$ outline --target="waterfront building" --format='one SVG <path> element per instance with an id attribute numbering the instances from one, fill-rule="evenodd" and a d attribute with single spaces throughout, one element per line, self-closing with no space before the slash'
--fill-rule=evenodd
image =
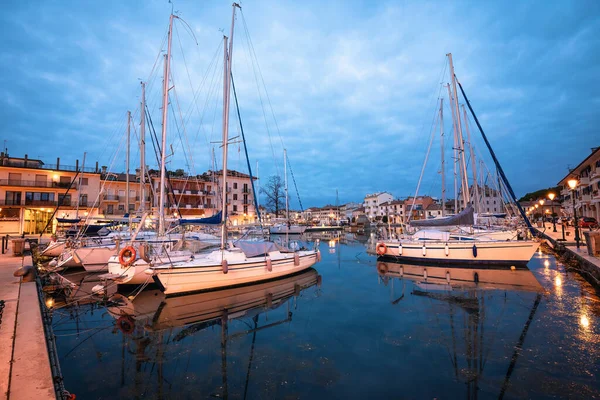
<path id="1" fill-rule="evenodd" d="M 595 147 L 587 157 L 582 161 L 563 178 L 557 183 L 561 188 L 560 197 L 565 214 L 573 216 L 573 205 L 572 192 L 567 183 L 571 178 L 578 178 L 578 185 L 574 191 L 575 199 L 575 208 L 578 216 L 593 217 L 600 221 L 600 147 Z"/>
<path id="2" fill-rule="evenodd" d="M 92 209 L 93 204 L 99 196 L 100 184 L 100 173 L 98 166 L 81 168 L 77 159 L 74 166 L 62 164 L 58 157 L 56 163 L 50 164 L 38 159 L 30 159 L 27 154 L 22 158 L 9 156 L 7 152 L 1 152 L 0 160 L 0 234 L 39 234 L 47 232 L 54 232 L 56 228 L 56 221 L 53 217 L 71 218 L 88 216 Z M 79 169 L 83 169 L 82 173 L 76 174 Z"/>
<path id="3" fill-rule="evenodd" d="M 353 202 L 350 202 L 340 206 L 339 212 L 340 214 L 340 219 L 343 220 L 348 223 L 352 220 L 353 214 L 353 212 L 357 209 L 362 207 L 362 204 L 357 203 Z"/>
<path id="4" fill-rule="evenodd" d="M 304 211 L 304 218 L 309 224 L 316 225 L 337 225 L 340 219 L 340 207 L 332 205 L 327 205 L 323 207 L 312 207 Z"/>
<path id="5" fill-rule="evenodd" d="M 475 208 L 476 212 L 483 214 L 484 213 L 496 213 L 505 212 L 504 203 L 500 191 L 486 185 L 477 185 L 479 196 L 478 209 L 475 200 L 475 189 L 473 185 L 471 185 L 469 191 L 471 201 Z M 463 209 L 462 204 L 462 193 L 459 193 L 458 200 L 458 205 L 461 211 Z"/>
<path id="6" fill-rule="evenodd" d="M 379 220 L 383 217 L 384 213 L 383 209 L 380 206 L 381 204 L 392 201 L 393 197 L 390 193 L 386 192 L 378 192 L 373 194 L 369 194 L 364 198 L 363 205 L 365 209 L 365 215 L 372 221 L 377 219 Z"/>
<path id="7" fill-rule="evenodd" d="M 116 217 L 123 217 L 127 214 L 134 214 L 141 210 L 141 202 L 140 195 L 141 189 L 138 174 L 129 174 L 129 193 L 127 193 L 127 175 L 124 173 L 111 173 L 106 171 L 106 167 L 102 167 L 101 174 L 101 182 L 100 193 L 96 214 L 107 218 Z M 145 199 L 144 210 L 151 211 L 151 188 L 149 183 L 145 183 Z"/>

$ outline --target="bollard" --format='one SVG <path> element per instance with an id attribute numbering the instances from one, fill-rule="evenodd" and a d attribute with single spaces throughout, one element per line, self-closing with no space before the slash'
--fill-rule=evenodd
<path id="1" fill-rule="evenodd" d="M 5 254 L 5 237 L 2 237 L 2 248 L 1 253 L 4 254 Z"/>

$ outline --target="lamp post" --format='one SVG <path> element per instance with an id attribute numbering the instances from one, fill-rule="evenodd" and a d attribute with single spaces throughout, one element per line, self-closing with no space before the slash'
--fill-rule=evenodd
<path id="1" fill-rule="evenodd" d="M 551 215 L 553 223 L 553 232 L 557 232 L 556 225 L 556 221 L 554 213 L 553 205 L 553 201 L 555 197 L 555 195 L 554 193 L 550 193 L 549 192 L 548 197 L 551 202 Z"/>
<path id="2" fill-rule="evenodd" d="M 542 225 L 544 228 L 545 230 L 545 214 L 543 208 L 544 202 L 546 202 L 542 199 L 540 199 L 539 202 L 541 215 Z"/>
<path id="3" fill-rule="evenodd" d="M 569 188 L 570 186 L 572 197 L 573 213 L 574 217 L 575 237 L 575 238 L 577 249 L 581 248 L 580 247 L 579 241 L 580 241 L 579 233 L 577 216 L 575 206 L 575 188 L 576 188 L 578 184 L 578 180 L 574 178 L 567 181 Z"/>

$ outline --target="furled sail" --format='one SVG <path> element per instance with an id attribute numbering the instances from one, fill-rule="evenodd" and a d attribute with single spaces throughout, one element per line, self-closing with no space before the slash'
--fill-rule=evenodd
<path id="1" fill-rule="evenodd" d="M 474 210 L 470 202 L 467 207 L 462 211 L 458 214 L 451 216 L 440 218 L 429 219 L 409 221 L 411 226 L 428 227 L 455 226 L 461 225 L 462 226 L 470 225 L 471 227 L 474 223 Z"/>
<path id="2" fill-rule="evenodd" d="M 179 222 L 180 225 L 217 225 L 221 223 L 222 216 L 222 212 L 220 210 L 218 213 L 206 218 L 184 219 L 180 219 Z"/>

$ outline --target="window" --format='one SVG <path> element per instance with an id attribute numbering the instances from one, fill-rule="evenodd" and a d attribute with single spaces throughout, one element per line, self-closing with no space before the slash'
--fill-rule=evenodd
<path id="1" fill-rule="evenodd" d="M 233 194 L 233 200 L 238 200 L 238 195 L 237 194 Z"/>
<path id="2" fill-rule="evenodd" d="M 233 189 L 237 189 L 238 187 L 238 186 L 237 182 L 234 182 L 233 185 Z"/>
<path id="3" fill-rule="evenodd" d="M 60 194 L 58 195 L 59 205 L 70 205 L 71 200 L 71 196 L 70 194 L 62 195 L 64 194 Z"/>
<path id="4" fill-rule="evenodd" d="M 135 211 L 135 205 L 133 204 L 129 204 L 129 211 L 130 213 Z"/>
<path id="5" fill-rule="evenodd" d="M 86 207 L 87 205 L 88 195 L 86 194 L 82 194 L 80 197 L 80 206 L 82 206 Z"/>
<path id="6" fill-rule="evenodd" d="M 245 214 L 248 214 L 248 206 L 244 205 L 243 209 Z"/>
<path id="7" fill-rule="evenodd" d="M 118 207 L 118 211 L 124 211 L 125 209 L 125 205 L 123 204 L 119 204 Z"/>
<path id="8" fill-rule="evenodd" d="M 21 192 L 8 191 L 6 192 L 5 203 L 7 205 L 20 205 L 21 203 Z"/>
<path id="9" fill-rule="evenodd" d="M 19 173 L 9 173 L 9 180 L 8 184 L 11 185 L 20 185 L 21 181 L 21 174 Z"/>
<path id="10" fill-rule="evenodd" d="M 81 186 L 88 186 L 88 178 L 81 178 Z"/>
<path id="11" fill-rule="evenodd" d="M 232 208 L 233 212 L 237 212 L 237 205 L 233 205 L 233 210 Z"/>
<path id="12" fill-rule="evenodd" d="M 114 212 L 114 206 L 111 204 L 107 206 L 107 212 L 105 213 L 109 214 L 113 214 Z"/>

